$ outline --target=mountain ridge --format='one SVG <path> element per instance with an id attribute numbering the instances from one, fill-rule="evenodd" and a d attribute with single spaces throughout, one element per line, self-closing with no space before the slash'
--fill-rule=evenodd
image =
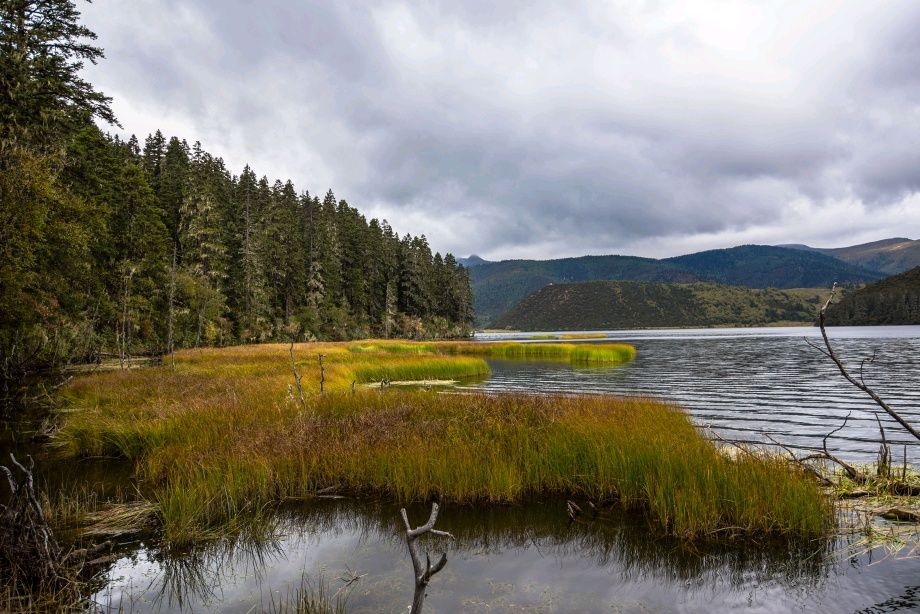
<path id="1" fill-rule="evenodd" d="M 685 283 L 707 281 L 757 288 L 830 287 L 835 281 L 844 284 L 860 284 L 878 280 L 884 274 L 856 266 L 829 255 L 802 250 L 771 246 L 745 245 L 719 250 L 709 250 L 666 259 L 657 259 L 618 255 L 577 257 L 549 260 L 508 260 L 479 265 L 469 269 L 473 287 L 477 325 L 486 325 L 533 292 L 549 284 L 606 280 Z"/>
<path id="2" fill-rule="evenodd" d="M 891 275 L 902 273 L 920 265 L 920 240 L 914 240 L 904 237 L 894 237 L 856 245 L 834 248 L 817 248 L 801 244 L 788 244 L 782 247 L 820 253 L 831 256 L 852 264 Z"/>

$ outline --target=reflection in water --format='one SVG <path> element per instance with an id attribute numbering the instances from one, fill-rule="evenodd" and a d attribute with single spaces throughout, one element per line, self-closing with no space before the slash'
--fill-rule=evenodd
<path id="1" fill-rule="evenodd" d="M 594 521 L 568 523 L 563 502 L 501 507 L 444 507 L 437 523 L 458 538 L 449 547 L 449 564 L 429 587 L 426 610 L 433 612 L 474 611 L 534 608 L 550 611 L 606 611 L 641 607 L 657 611 L 706 611 L 736 607 L 780 611 L 846 605 L 849 611 L 879 603 L 908 590 L 920 567 L 916 561 L 888 561 L 869 567 L 869 555 L 840 559 L 841 543 L 742 543 L 690 545 L 662 537 L 636 517 L 613 514 Z M 142 546 L 116 563 L 108 573 L 109 585 L 95 597 L 105 608 L 163 612 L 213 610 L 245 612 L 283 599 L 301 584 L 302 577 L 325 578 L 333 591 L 343 584 L 337 578 L 348 569 L 366 575 L 352 588 L 347 605 L 354 611 L 404 611 L 411 600 L 414 585 L 397 505 L 340 501 L 289 508 L 279 515 L 275 539 L 222 541 L 180 555 Z M 420 505 L 409 511 L 413 517 L 424 517 L 428 506 Z"/>

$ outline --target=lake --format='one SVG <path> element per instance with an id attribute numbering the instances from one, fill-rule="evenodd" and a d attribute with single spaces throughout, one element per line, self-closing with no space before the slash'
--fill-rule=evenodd
<path id="1" fill-rule="evenodd" d="M 858 536 L 838 537 L 821 543 L 749 542 L 688 545 L 663 537 L 639 517 L 614 513 L 570 523 L 562 500 L 511 506 L 445 506 L 436 526 L 454 533 L 447 567 L 431 581 L 425 606 L 427 612 L 707 612 L 728 610 L 758 612 L 920 612 L 920 559 L 890 556 L 885 548 L 865 549 Z M 575 368 L 560 363 L 493 361 L 491 378 L 461 387 L 478 390 L 646 395 L 668 398 L 688 409 L 696 422 L 730 439 L 761 440 L 766 432 L 790 446 L 815 446 L 852 411 L 848 426 L 827 443 L 850 459 L 872 461 L 879 436 L 871 401 L 841 378 L 827 359 L 806 344 L 802 336 L 818 337 L 816 328 L 608 331 L 608 339 L 636 344 L 638 355 L 634 362 L 615 368 Z M 405 612 L 412 595 L 411 570 L 397 505 L 341 499 L 286 506 L 276 517 L 272 540 L 225 540 L 189 551 L 170 552 L 153 538 L 121 540 L 118 558 L 101 578 L 94 598 L 105 611 L 166 612 L 207 611 L 252 612 L 282 601 L 306 579 L 334 594 L 350 578 L 359 577 L 349 589 L 349 612 Z M 920 423 L 920 326 L 832 329 L 835 348 L 855 367 L 875 353 L 876 360 L 865 368 L 866 381 L 914 423 Z M 420 504 L 409 509 L 413 524 L 423 524 L 429 510 Z M 887 438 L 900 444 L 909 442 L 886 420 Z M 532 337 L 504 333 L 478 336 L 482 340 Z M 918 463 L 917 446 L 908 446 L 909 462 Z M 442 544 L 430 543 L 433 559 Z M 86 461 L 86 469 L 99 471 L 99 465 Z"/>
<path id="2" fill-rule="evenodd" d="M 852 411 L 846 427 L 828 440 L 828 447 L 857 462 L 873 462 L 878 452 L 880 436 L 875 416 L 878 412 L 897 461 L 901 461 L 906 443 L 909 463 L 920 464 L 920 447 L 864 393 L 845 381 L 833 363 L 805 342 L 805 337 L 820 345 L 819 328 L 785 328 L 660 330 L 602 332 L 606 339 L 634 344 L 638 351 L 635 361 L 616 368 L 575 368 L 540 362 L 494 362 L 491 378 L 470 388 L 496 392 L 507 391 L 604 393 L 651 396 L 672 400 L 688 410 L 699 426 L 709 427 L 727 439 L 763 441 L 766 433 L 787 445 L 821 447 L 824 435 L 843 424 L 844 418 Z M 892 326 L 884 327 L 844 327 L 827 329 L 836 352 L 857 375 L 862 359 L 876 358 L 863 369 L 865 381 L 911 424 L 920 424 L 920 326 Z M 528 339 L 536 334 L 495 333 L 477 335 L 482 340 Z"/>

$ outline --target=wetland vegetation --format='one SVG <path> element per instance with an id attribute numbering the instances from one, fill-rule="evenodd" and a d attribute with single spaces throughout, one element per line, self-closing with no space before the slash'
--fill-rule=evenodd
<path id="1" fill-rule="evenodd" d="M 301 405 L 290 391 L 292 376 L 287 346 L 276 345 L 183 351 L 160 367 L 108 372 L 81 377 L 64 391 L 67 408 L 52 444 L 65 456 L 117 456 L 133 463 L 142 494 L 156 505 L 168 540 L 185 544 L 235 528 L 237 519 L 260 513 L 269 504 L 331 492 L 382 496 L 400 501 L 440 500 L 463 504 L 476 502 L 511 503 L 537 497 L 582 497 L 640 511 L 669 534 L 690 538 L 724 533 L 821 535 L 829 529 L 829 504 L 810 478 L 772 456 L 726 457 L 707 441 L 679 408 L 655 400 L 573 396 L 442 394 L 426 390 L 352 390 L 350 383 L 380 378 L 451 379 L 488 372 L 481 356 L 618 362 L 632 357 L 633 349 L 621 345 L 414 343 L 377 341 L 358 344 L 314 344 L 294 346 L 307 397 Z M 318 354 L 323 354 L 328 393 L 319 395 Z"/>

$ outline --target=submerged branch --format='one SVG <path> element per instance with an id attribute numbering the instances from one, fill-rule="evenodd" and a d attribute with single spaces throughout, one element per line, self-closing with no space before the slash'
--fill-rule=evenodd
<path id="1" fill-rule="evenodd" d="M 425 552 L 425 563 L 422 562 L 420 551 L 416 540 L 421 536 L 427 534 L 454 539 L 449 532 L 434 529 L 439 511 L 439 503 L 433 503 L 430 515 L 426 524 L 414 529 L 410 525 L 405 507 L 401 509 L 401 514 L 406 530 L 406 539 L 413 566 L 415 585 L 413 602 L 410 612 L 414 614 L 421 612 L 427 586 L 432 576 L 439 572 L 447 565 L 447 554 L 443 552 L 437 562 L 432 566 L 429 554 Z"/>

